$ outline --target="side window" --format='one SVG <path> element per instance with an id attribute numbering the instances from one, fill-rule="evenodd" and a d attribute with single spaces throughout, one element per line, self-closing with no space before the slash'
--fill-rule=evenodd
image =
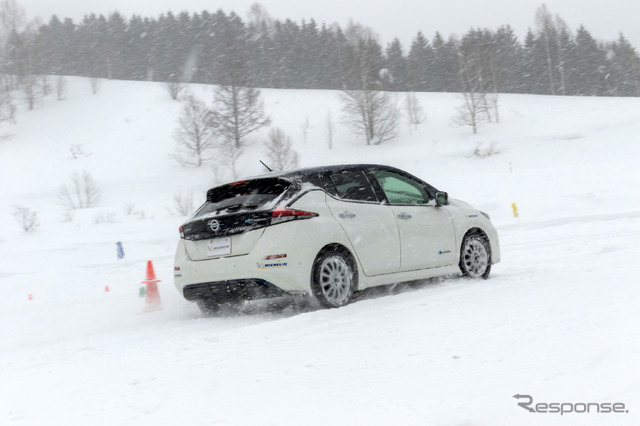
<path id="1" fill-rule="evenodd" d="M 392 204 L 415 204 L 413 205 L 427 204 L 430 198 L 425 188 L 418 182 L 412 179 L 393 172 L 382 170 L 375 170 L 371 172 L 380 184 L 388 200 Z"/>
<path id="2" fill-rule="evenodd" d="M 329 175 L 329 179 L 335 188 L 336 195 L 343 200 L 377 202 L 378 200 L 366 176 L 362 171 L 347 170 L 345 171 L 335 172 Z"/>

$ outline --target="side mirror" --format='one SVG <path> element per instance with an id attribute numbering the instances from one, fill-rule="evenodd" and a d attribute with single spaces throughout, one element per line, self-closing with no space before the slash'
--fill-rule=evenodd
<path id="1" fill-rule="evenodd" d="M 448 205 L 448 196 L 447 192 L 439 191 L 438 191 L 435 196 L 436 206 Z"/>

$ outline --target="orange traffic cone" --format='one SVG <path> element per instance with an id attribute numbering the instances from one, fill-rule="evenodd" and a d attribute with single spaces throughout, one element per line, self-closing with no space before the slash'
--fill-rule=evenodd
<path id="1" fill-rule="evenodd" d="M 109 292 L 110 290 L 109 286 L 107 284 L 105 287 L 105 292 Z"/>
<path id="2" fill-rule="evenodd" d="M 146 280 L 142 281 L 145 285 L 146 283 L 145 306 L 144 312 L 149 312 L 163 309 L 158 290 L 157 285 L 161 280 L 156 279 L 155 273 L 153 267 L 152 261 L 150 259 L 147 263 Z"/>

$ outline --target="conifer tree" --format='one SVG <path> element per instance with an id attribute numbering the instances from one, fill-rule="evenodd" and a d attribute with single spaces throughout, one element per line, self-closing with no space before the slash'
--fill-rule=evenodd
<path id="1" fill-rule="evenodd" d="M 408 77 L 412 90 L 417 91 L 427 91 L 435 88 L 431 85 L 429 72 L 431 67 L 432 57 L 431 47 L 423 34 L 419 32 L 412 42 L 407 59 L 407 71 Z"/>
<path id="2" fill-rule="evenodd" d="M 386 61 L 386 69 L 388 69 L 390 76 L 390 87 L 394 90 L 403 91 L 409 88 L 407 68 L 407 60 L 404 55 L 401 43 L 399 39 L 395 38 L 387 48 L 385 53 Z"/>
<path id="3" fill-rule="evenodd" d="M 619 96 L 640 96 L 640 58 L 636 50 L 628 41 L 622 33 L 621 33 L 617 41 L 611 44 L 610 48 L 611 56 L 612 88 L 612 95 Z"/>

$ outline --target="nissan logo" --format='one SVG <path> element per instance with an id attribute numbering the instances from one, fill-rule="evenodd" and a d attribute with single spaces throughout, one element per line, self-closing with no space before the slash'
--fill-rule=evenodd
<path id="1" fill-rule="evenodd" d="M 220 228 L 220 225 L 218 221 L 214 219 L 208 222 L 208 225 L 213 232 L 217 232 Z"/>

